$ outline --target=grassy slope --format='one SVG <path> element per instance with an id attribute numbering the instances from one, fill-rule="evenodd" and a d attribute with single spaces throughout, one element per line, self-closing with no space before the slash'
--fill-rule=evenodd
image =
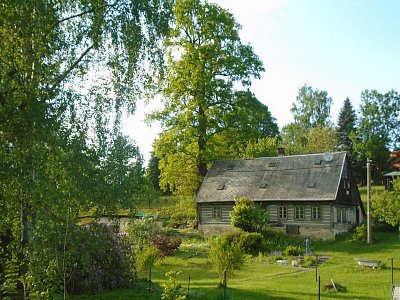
<path id="1" fill-rule="evenodd" d="M 400 241 L 398 233 L 374 233 L 375 243 L 371 246 L 357 244 L 345 241 L 333 242 L 319 242 L 312 245 L 312 250 L 317 253 L 331 256 L 332 257 L 317 269 L 321 279 L 321 286 L 330 282 L 331 279 L 340 283 L 347 288 L 347 292 L 339 293 L 321 290 L 321 299 L 390 299 L 391 279 L 390 258 L 395 257 L 395 283 L 400 283 Z M 228 281 L 228 293 L 229 299 L 273 299 L 277 300 L 316 299 L 318 294 L 318 286 L 315 275 L 315 269 L 306 270 L 269 264 L 248 260 L 242 270 L 238 271 L 235 276 Z M 222 289 L 217 288 L 219 280 L 217 275 L 212 268 L 204 254 L 189 258 L 187 253 L 181 252 L 158 263 L 153 269 L 153 281 L 159 291 L 148 293 L 145 288 L 121 291 L 88 297 L 81 297 L 77 299 L 160 299 L 160 284 L 166 281 L 165 273 L 170 270 L 181 271 L 178 280 L 186 290 L 189 274 L 191 278 L 191 291 L 193 295 L 192 299 L 222 299 Z M 359 267 L 354 259 L 356 257 L 362 257 L 382 260 L 385 266 L 377 270 Z"/>
<path id="2" fill-rule="evenodd" d="M 390 299 L 391 279 L 390 258 L 395 258 L 394 263 L 395 267 L 394 274 L 394 282 L 400 284 L 400 239 L 398 233 L 373 233 L 374 245 L 363 245 L 345 241 L 333 241 L 317 242 L 313 244 L 311 250 L 316 253 L 332 256 L 329 260 L 318 268 L 322 286 L 333 280 L 340 283 L 348 289 L 346 293 L 338 293 L 321 290 L 321 299 Z M 263 263 L 248 260 L 242 270 L 238 271 L 235 276 L 228 281 L 228 299 L 273 299 L 277 300 L 316 299 L 318 294 L 318 285 L 316 278 L 315 269 L 306 270 Z M 187 253 L 181 252 L 158 263 L 153 269 L 153 281 L 158 290 L 151 293 L 147 291 L 145 287 L 128 290 L 117 291 L 91 297 L 80 297 L 76 299 L 160 299 L 160 284 L 166 281 L 165 272 L 172 270 L 181 271 L 178 281 L 186 290 L 190 274 L 192 299 L 222 299 L 222 290 L 217 288 L 219 280 L 217 275 L 212 269 L 205 255 L 201 256 L 189 257 Z M 358 257 L 382 260 L 385 267 L 376 270 L 359 267 L 353 259 Z M 366 200 L 366 188 L 360 188 L 360 193 L 364 203 Z M 373 187 L 372 192 L 381 191 L 383 187 Z"/>

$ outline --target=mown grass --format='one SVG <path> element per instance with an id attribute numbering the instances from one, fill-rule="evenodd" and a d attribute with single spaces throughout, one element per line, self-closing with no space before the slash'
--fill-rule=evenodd
<path id="1" fill-rule="evenodd" d="M 399 234 L 395 232 L 379 233 L 373 233 L 374 245 L 359 244 L 349 241 L 319 241 L 312 244 L 311 250 L 315 253 L 330 256 L 330 259 L 318 267 L 318 274 L 321 279 L 321 286 L 327 284 L 332 280 L 338 282 L 346 288 L 346 292 L 325 291 L 321 288 L 321 299 L 390 299 L 391 285 L 391 267 L 390 258 L 395 258 L 394 265 L 395 283 L 400 283 L 400 241 Z M 228 280 L 228 299 L 273 299 L 277 300 L 318 299 L 318 290 L 315 268 L 303 269 L 260 262 L 256 259 L 247 259 L 244 267 Z M 218 287 L 219 279 L 204 253 L 177 252 L 173 257 L 166 258 L 155 265 L 152 271 L 152 280 L 157 290 L 148 292 L 146 283 L 142 284 L 140 288 L 104 293 L 100 295 L 80 297 L 74 299 L 160 299 L 161 291 L 160 284 L 166 281 L 165 272 L 172 270 L 180 271 L 178 281 L 186 291 L 190 275 L 190 299 L 222 299 L 223 290 Z M 383 267 L 376 269 L 359 267 L 353 258 L 359 257 L 382 260 Z M 149 274 L 142 274 L 141 277 L 145 278 Z"/>

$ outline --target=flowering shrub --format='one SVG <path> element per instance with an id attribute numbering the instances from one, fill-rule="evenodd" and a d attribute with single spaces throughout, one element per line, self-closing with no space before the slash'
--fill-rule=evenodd
<path id="1" fill-rule="evenodd" d="M 71 293 L 75 294 L 80 293 L 96 293 L 108 289 L 112 289 L 132 286 L 134 279 L 134 271 L 133 269 L 134 263 L 132 259 L 133 255 L 128 242 L 124 234 L 117 234 L 110 225 L 92 224 L 89 226 L 84 226 L 83 231 L 82 249 L 82 253 L 74 268 L 71 283 L 68 287 Z"/>
<path id="2" fill-rule="evenodd" d="M 135 279 L 134 264 L 131 248 L 124 234 L 117 234 L 110 226 L 93 224 L 82 227 L 74 224 L 65 225 L 44 223 L 38 226 L 31 244 L 32 250 L 32 259 L 29 263 L 28 284 L 32 298 L 53 299 L 63 293 L 65 288 L 67 294 L 97 293 L 104 290 L 132 286 Z"/>

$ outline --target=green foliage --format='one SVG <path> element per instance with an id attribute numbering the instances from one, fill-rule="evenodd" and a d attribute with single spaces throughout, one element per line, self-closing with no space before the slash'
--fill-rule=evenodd
<path id="1" fill-rule="evenodd" d="M 134 252 L 135 266 L 137 270 L 138 271 L 143 273 L 148 271 L 149 269 L 153 267 L 159 256 L 159 252 L 157 248 L 153 245 L 147 245 L 140 248 L 136 248 Z"/>
<path id="2" fill-rule="evenodd" d="M 182 286 L 181 285 L 176 283 L 176 279 L 180 272 L 174 271 L 169 271 L 164 275 L 168 278 L 167 282 L 163 283 L 162 282 L 163 291 L 161 295 L 161 299 L 164 300 L 184 300 L 188 298 L 182 290 Z"/>
<path id="3" fill-rule="evenodd" d="M 192 197 L 185 197 L 178 200 L 175 205 L 163 208 L 160 211 L 160 217 L 164 219 L 166 224 L 175 228 L 180 228 L 193 227 L 195 222 L 196 216 L 196 205 Z"/>
<path id="4" fill-rule="evenodd" d="M 389 153 L 389 149 L 393 149 L 399 146 L 400 140 L 399 130 L 400 122 L 400 117 L 397 112 L 400 105 L 400 97 L 398 93 L 392 90 L 384 94 L 374 90 L 365 90 L 361 95 L 361 100 L 357 125 L 357 132 L 351 135 L 351 140 L 353 144 L 356 157 L 358 163 L 364 165 L 367 158 L 372 159 L 377 169 L 383 170 L 386 167 Z"/>
<path id="5" fill-rule="evenodd" d="M 93 224 L 82 227 L 72 224 L 67 227 L 57 224 L 44 224 L 40 223 L 36 229 L 38 231 L 48 231 L 47 235 L 38 232 L 30 245 L 32 254 L 27 275 L 27 283 L 33 296 L 40 298 L 53 299 L 64 293 L 69 294 L 96 293 L 105 290 L 132 286 L 135 279 L 133 270 L 134 266 L 131 248 L 125 236 L 116 234 L 110 226 Z"/>
<path id="6" fill-rule="evenodd" d="M 242 44 L 239 35 L 240 28 L 231 13 L 215 4 L 200 0 L 177 0 L 174 9 L 175 22 L 166 42 L 168 58 L 165 75 L 159 82 L 164 98 L 164 110 L 154 112 L 149 118 L 160 121 L 164 130 L 155 143 L 155 154 L 160 160 L 159 167 L 161 171 L 160 185 L 163 190 L 169 190 L 176 194 L 191 195 L 195 193 L 211 162 L 219 158 L 238 157 L 239 152 L 248 141 L 278 135 L 278 127 L 268 108 L 257 99 L 248 89 L 253 77 L 258 78 L 263 70 L 262 63 L 254 53 L 251 46 Z"/>
<path id="7" fill-rule="evenodd" d="M 378 193 L 373 193 L 372 202 L 372 213 L 373 217 L 379 220 L 379 221 L 384 222 L 393 226 L 400 226 L 400 179 L 396 179 L 393 184 L 393 191 L 385 191 Z"/>
<path id="8" fill-rule="evenodd" d="M 340 111 L 337 122 L 337 128 L 339 143 L 339 148 L 344 151 L 346 151 L 350 154 L 354 153 L 353 152 L 353 144 L 351 138 L 351 133 L 356 131 L 356 114 L 349 98 L 346 98 Z"/>
<path id="9" fill-rule="evenodd" d="M 300 267 L 305 267 L 305 268 L 309 267 L 314 266 L 316 262 L 316 258 L 315 256 L 305 255 L 302 260 L 300 264 L 302 266 Z"/>
<path id="10" fill-rule="evenodd" d="M 327 152 L 332 152 L 337 150 L 338 146 L 338 139 L 337 132 L 333 128 L 329 127 L 323 127 L 319 125 L 308 130 L 298 124 L 293 123 L 285 126 L 282 130 L 281 134 L 282 138 L 282 143 L 285 147 L 287 153 L 292 155 L 297 154 L 305 154 Z"/>
<path id="11" fill-rule="evenodd" d="M 235 227 L 243 230 L 249 232 L 261 232 L 266 225 L 268 221 L 268 217 L 267 213 L 263 209 L 258 206 L 250 199 L 243 197 L 241 198 L 235 198 L 235 204 L 230 214 L 231 218 L 231 224 Z"/>
<path id="12" fill-rule="evenodd" d="M 291 112 L 293 113 L 294 123 L 299 125 L 307 130 L 318 126 L 325 127 L 329 127 L 331 123 L 330 120 L 330 110 L 332 103 L 332 99 L 328 95 L 327 91 L 321 91 L 317 89 L 314 90 L 311 86 L 304 84 L 299 90 L 298 94 L 296 97 L 296 102 L 292 104 Z"/>
<path id="13" fill-rule="evenodd" d="M 240 241 L 240 245 L 243 250 L 246 254 L 250 254 L 254 256 L 258 255 L 260 253 L 264 253 L 266 249 L 266 243 L 265 239 L 261 233 L 253 232 L 245 232 L 241 234 Z"/>
<path id="14" fill-rule="evenodd" d="M 284 251 L 285 256 L 299 256 L 302 252 L 301 253 L 301 248 L 298 246 L 294 246 L 290 245 L 286 247 Z"/>
<path id="15" fill-rule="evenodd" d="M 240 157 L 245 158 L 269 157 L 272 157 L 277 156 L 277 151 L 278 139 L 274 137 L 267 137 L 265 138 L 261 138 L 254 142 L 252 141 L 248 142 L 244 149 L 240 152 Z"/>
<path id="16" fill-rule="evenodd" d="M 363 225 L 357 226 L 354 230 L 354 232 L 352 236 L 352 240 L 357 242 L 366 243 L 367 243 L 367 227 L 364 223 Z"/>
<path id="17" fill-rule="evenodd" d="M 131 220 L 126 228 L 126 231 L 128 235 L 130 242 L 137 247 L 140 248 L 144 247 L 150 243 L 150 238 L 157 235 L 161 233 L 162 231 L 161 225 L 157 218 L 153 216 L 146 216 L 141 219 L 135 219 Z"/>
<path id="18" fill-rule="evenodd" d="M 213 267 L 217 272 L 220 278 L 220 285 L 225 285 L 224 278 L 224 273 L 226 270 L 227 279 L 233 275 L 234 270 L 240 269 L 244 263 L 244 255 L 239 243 L 234 241 L 228 236 L 222 236 L 218 237 L 214 237 L 210 239 L 209 259 L 212 263 Z"/>

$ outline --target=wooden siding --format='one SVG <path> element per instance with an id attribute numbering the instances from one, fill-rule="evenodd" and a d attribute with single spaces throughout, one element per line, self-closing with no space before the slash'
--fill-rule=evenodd
<path id="1" fill-rule="evenodd" d="M 233 209 L 233 203 L 207 203 L 205 204 L 199 205 L 200 212 L 200 218 L 202 224 L 230 224 L 231 220 L 230 215 L 230 213 Z M 213 207 L 217 206 L 221 207 L 221 217 L 220 219 L 216 219 L 212 217 Z"/>
<path id="2" fill-rule="evenodd" d="M 305 205 L 297 204 L 280 203 L 278 204 L 271 204 L 266 206 L 266 210 L 269 214 L 271 222 L 278 222 L 284 225 L 289 225 L 312 226 L 317 226 L 323 228 L 330 228 L 333 220 L 332 212 L 332 208 L 330 205 L 310 204 L 303 204 Z M 304 219 L 295 219 L 295 206 L 304 206 Z M 278 206 L 287 206 L 287 219 L 282 219 L 278 218 Z M 321 207 L 321 219 L 312 219 L 312 207 Z"/>

